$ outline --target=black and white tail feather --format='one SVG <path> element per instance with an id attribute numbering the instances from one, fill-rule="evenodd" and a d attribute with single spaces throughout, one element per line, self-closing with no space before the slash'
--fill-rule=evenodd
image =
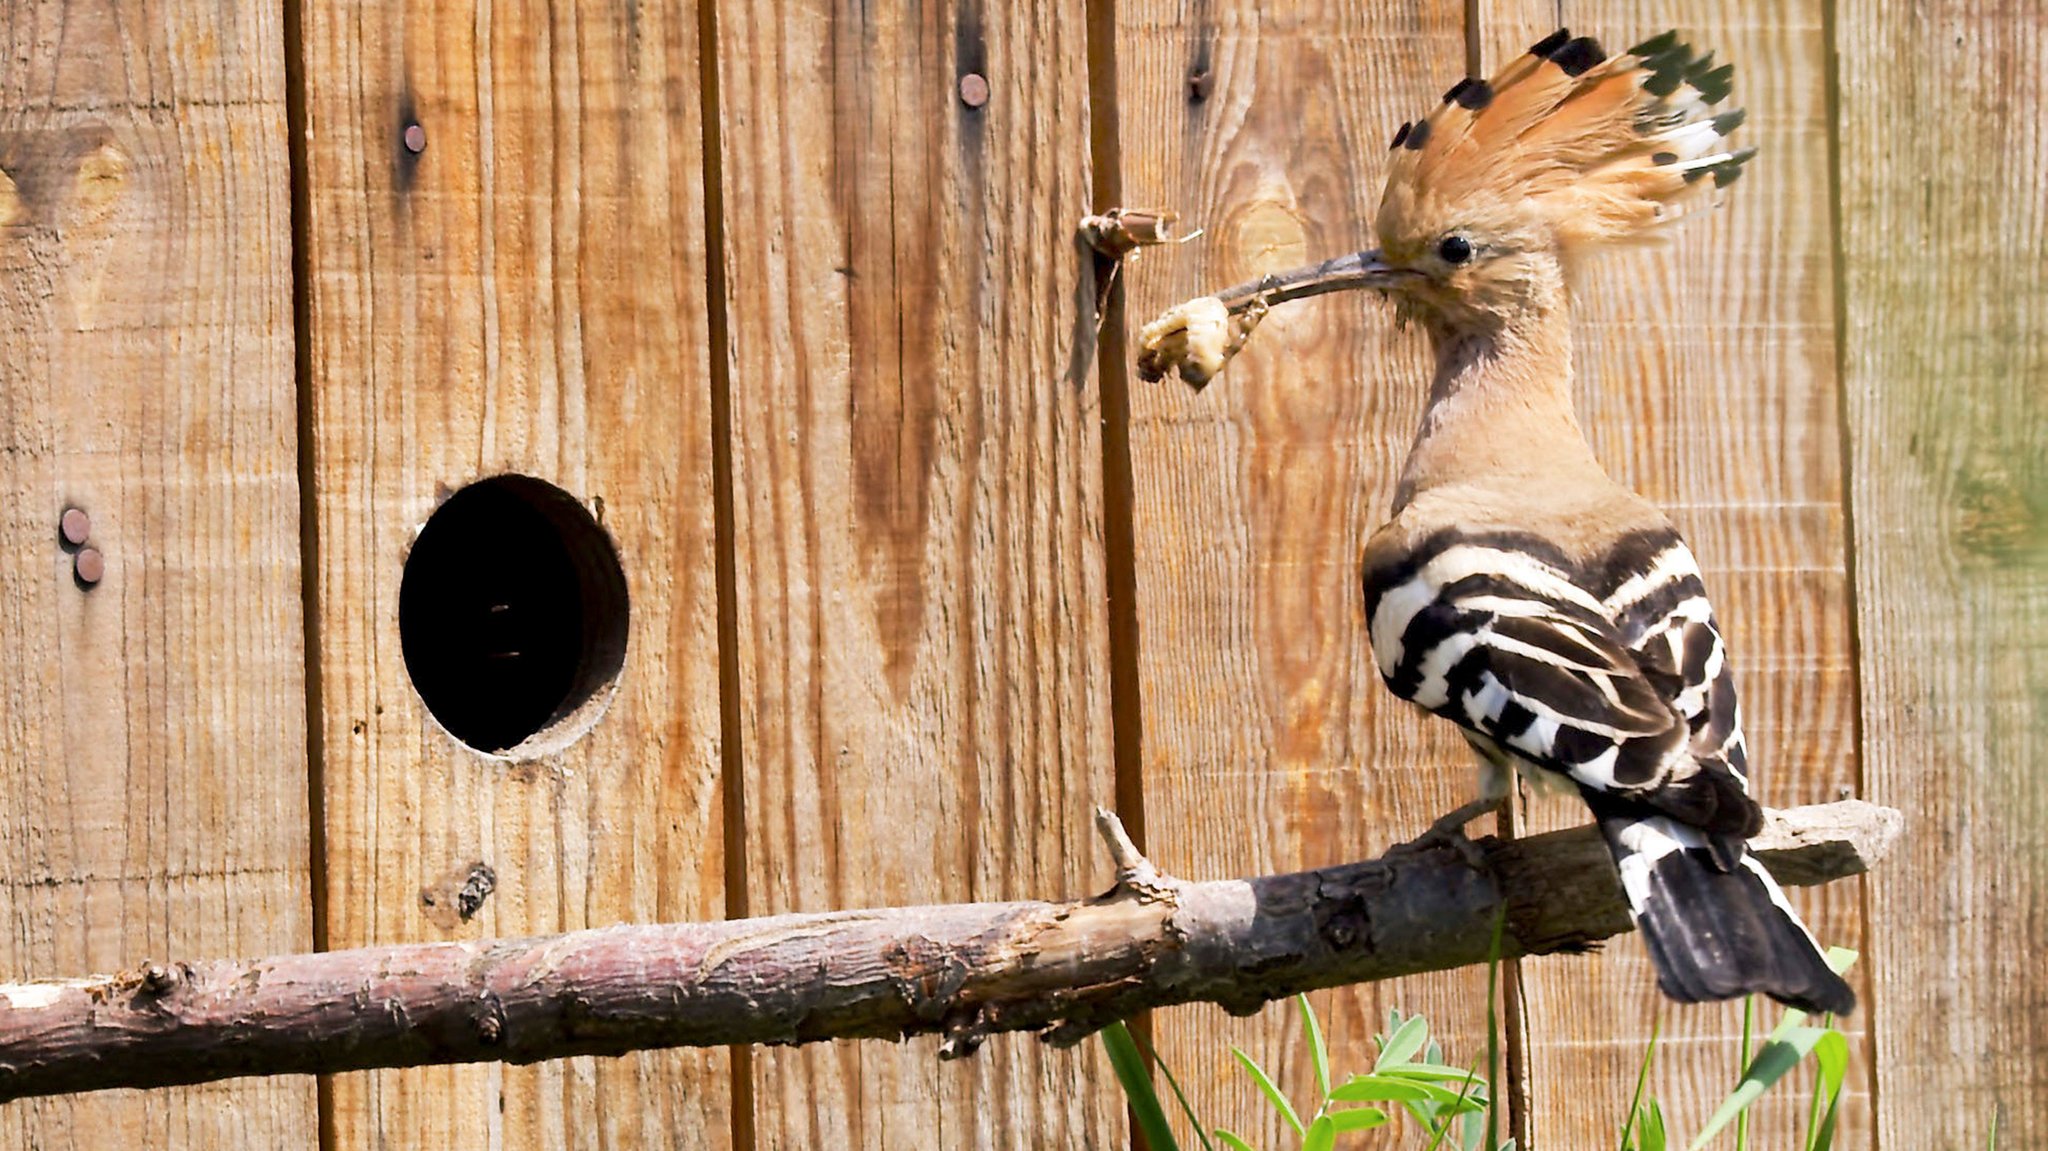
<path id="1" fill-rule="evenodd" d="M 1532 534 L 1445 529 L 1393 560 L 1369 566 L 1364 575 L 1371 643 L 1381 673 L 1396 694 L 1459 724 L 1487 761 L 1574 784 L 1591 807 L 1616 860 L 1630 905 L 1667 995 L 1686 1003 L 1760 992 L 1803 1010 L 1847 1014 L 1856 1000 L 1745 842 L 1761 828 L 1762 810 L 1748 794 L 1746 756 L 1732 675 L 1694 557 L 1670 529 L 1633 532 L 1592 561 L 1574 559 Z"/>

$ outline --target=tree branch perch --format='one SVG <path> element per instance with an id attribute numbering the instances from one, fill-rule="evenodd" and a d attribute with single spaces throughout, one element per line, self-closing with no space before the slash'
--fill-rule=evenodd
<path id="1" fill-rule="evenodd" d="M 0 986 L 0 1100 L 117 1087 L 156 1087 L 232 1077 L 499 1060 L 517 1063 L 656 1047 L 802 1043 L 834 1038 L 943 1034 L 942 1056 L 967 1055 L 991 1032 L 1029 1030 L 1064 1045 L 1144 1008 L 1208 1000 L 1240 1014 L 1297 991 L 1485 962 L 1498 910 L 1505 904 L 1507 956 L 1583 949 L 1630 928 L 1618 881 L 1597 833 L 1590 826 L 1513 841 L 1480 840 L 1487 867 L 1476 871 L 1455 849 L 1398 850 L 1378 860 L 1250 879 L 1190 883 L 1161 873 L 1137 851 L 1111 814 L 1096 820 L 1119 871 L 1116 886 L 1096 899 L 879 909 L 697 924 L 620 926 L 542 938 L 415 944 L 239 961 L 152 964 L 115 976 Z M 1901 825 L 1896 810 L 1850 801 L 1775 813 L 1754 847 L 1783 883 L 1813 884 L 1860 873 L 1885 854 Z"/>

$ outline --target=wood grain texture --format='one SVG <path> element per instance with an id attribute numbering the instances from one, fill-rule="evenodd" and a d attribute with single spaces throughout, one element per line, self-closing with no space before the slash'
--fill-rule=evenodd
<path id="1" fill-rule="evenodd" d="M 310 947 L 303 658 L 290 297 L 290 211 L 281 30 L 276 9 L 218 9 L 189 3 L 42 3 L 12 4 L 0 22 L 0 428 L 0 808 L 0 977 L 15 979 L 115 970 L 153 957 L 221 955 Z M 0 1111 L 0 1146 L 40 1148 L 308 1146 L 317 1135 L 312 1081 L 284 1079 L 142 1094 L 113 1093 L 21 1103 Z M 57 525 L 67 505 L 85 509 L 106 575 L 91 591 L 78 585 Z"/>
<path id="2" fill-rule="evenodd" d="M 1579 276 L 1575 327 L 1580 413 L 1598 455 L 1614 475 L 1666 509 L 1697 554 L 1737 669 L 1754 786 L 1765 804 L 1815 803 L 1857 790 L 1859 778 L 1835 337 L 1826 44 L 1820 0 L 1791 4 L 1694 0 L 1482 0 L 1484 63 L 1490 71 L 1563 23 L 1617 51 L 1672 26 L 1736 66 L 1734 103 L 1750 111 L 1737 137 L 1761 150 L 1719 210 L 1679 226 L 1662 248 L 1609 253 Z M 1650 1084 L 1678 1131 L 1694 1132 L 1736 1080 L 1742 1012 L 1739 1003 L 1681 1009 L 1662 1000 L 1641 944 L 1621 940 L 1597 958 L 1544 958 L 1521 965 L 1531 1099 L 1526 1130 L 1537 1151 L 1611 1143 L 1626 1108 L 1651 1027 L 1661 1017 L 1664 1037 Z M 1819 938 L 1831 945 L 1864 947 L 1860 881 L 1791 897 Z M 1752 1133 L 1757 1146 L 1795 1145 L 1805 1096 L 1785 1090 L 1765 1097 Z M 1871 1106 L 1861 1080 L 1852 1078 L 1837 1146 L 1868 1146 Z M 1537 828 L 1584 821 L 1577 801 L 1539 801 L 1530 815 Z M 1868 1067 L 1867 1011 L 1846 1021 L 1857 1065 Z M 1765 1001 L 1757 1015 L 1768 1028 L 1779 1009 Z M 1868 972 L 1851 977 L 1867 1003 Z"/>
<path id="3" fill-rule="evenodd" d="M 2048 295 L 2039 276 L 2048 245 L 2041 187 L 2048 183 L 2048 14 L 2037 6 L 1969 1 L 1883 5 L 1851 0 L 1837 12 L 1845 353 L 1869 794 L 1910 805 L 1902 857 L 1871 883 L 1878 1132 L 1883 1148 L 1983 1148 L 1995 1111 L 2000 1148 L 2048 1146 L 2048 985 L 2034 975 L 2048 946 L 2048 388 Z"/>
<path id="4" fill-rule="evenodd" d="M 550 932 L 617 922 L 717 918 L 724 910 L 698 30 L 695 8 L 590 4 L 374 4 L 358 10 L 308 4 L 303 12 L 309 179 L 310 390 L 318 535 L 318 604 L 331 946 Z M 630 587 L 631 619 L 625 665 L 606 715 L 575 744 L 535 760 L 511 764 L 462 747 L 425 712 L 401 657 L 395 600 L 415 530 L 453 488 L 507 470 L 540 477 L 585 502 L 615 539 Z M 728 1059 L 713 1052 L 340 1076 L 334 1083 L 334 1127 L 341 1147 L 725 1147 L 730 1139 Z M 420 891 L 477 859 L 496 869 L 496 890 L 467 924 L 428 915 Z M 416 119 L 426 133 L 423 153 L 406 151 L 402 130 Z"/>
<path id="5" fill-rule="evenodd" d="M 1085 23 L 1081 3 L 846 6 L 807 0 L 722 4 L 719 37 L 732 370 L 739 655 L 751 914 L 1084 892 L 1108 885 L 1109 869 L 1090 833 L 1090 805 L 1113 800 L 1091 268 L 1073 238 L 1090 189 Z M 1004 1036 L 966 1062 L 939 1063 L 934 1041 L 763 1052 L 754 1064 L 759 1147 L 1105 1147 L 1121 1145 L 1122 1109 L 1094 1043 L 1063 1053 Z M 987 103 L 973 108 L 959 94 L 963 75 L 987 79 Z"/>
<path id="6" fill-rule="evenodd" d="M 1455 735 L 1386 693 L 1369 657 L 1357 563 L 1365 537 L 1385 519 L 1398 469 L 1420 415 L 1429 372 L 1421 336 L 1394 332 L 1389 311 L 1353 293 L 1290 305 L 1269 315 L 1246 351 L 1199 396 L 1176 382 L 1133 383 L 1131 405 L 1147 848 L 1163 868 L 1193 878 L 1318 866 L 1377 853 L 1476 793 L 1470 753 Z M 1369 245 L 1392 131 L 1428 108 L 1464 68 L 1464 18 L 1460 4 L 1341 3 L 1294 10 L 1250 3 L 1125 2 L 1118 4 L 1119 115 L 1126 203 L 1177 209 L 1205 237 L 1182 247 L 1150 250 L 1127 268 L 1133 324 L 1182 299 Z M 1233 1020 L 1214 1008 L 1179 1009 L 1154 1018 L 1159 1051 L 1207 1119 L 1264 1146 L 1282 1142 L 1280 1122 L 1244 1080 L 1227 1048 L 1243 1046 L 1301 1099 L 1314 1088 L 1294 1009 L 1279 1004 L 1252 1020 Z M 1368 1070 L 1389 1007 L 1427 1014 L 1455 1060 L 1484 1053 L 1484 971 L 1465 971 L 1313 996 L 1340 1073 Z"/>

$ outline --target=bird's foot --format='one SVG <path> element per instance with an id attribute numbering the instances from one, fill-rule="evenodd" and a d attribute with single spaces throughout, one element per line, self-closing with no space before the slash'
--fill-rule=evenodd
<path id="1" fill-rule="evenodd" d="M 1494 798 L 1482 798 L 1468 803 L 1437 819 L 1420 836 L 1391 848 L 1388 855 L 1419 853 L 1442 847 L 1454 850 L 1475 870 L 1485 870 L 1487 866 L 1484 850 L 1466 833 L 1467 824 L 1482 816 L 1499 811 L 1505 803 L 1505 796 Z"/>

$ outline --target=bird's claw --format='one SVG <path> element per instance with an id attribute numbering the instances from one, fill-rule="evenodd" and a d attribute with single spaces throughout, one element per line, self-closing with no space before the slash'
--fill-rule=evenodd
<path id="1" fill-rule="evenodd" d="M 1485 850 L 1469 836 L 1465 829 L 1472 820 L 1500 810 L 1505 800 L 1499 799 L 1483 799 L 1469 803 L 1437 819 L 1422 833 L 1413 840 L 1397 845 L 1389 851 L 1388 855 L 1421 853 L 1440 848 L 1447 848 L 1457 852 L 1473 870 L 1487 870 Z"/>

